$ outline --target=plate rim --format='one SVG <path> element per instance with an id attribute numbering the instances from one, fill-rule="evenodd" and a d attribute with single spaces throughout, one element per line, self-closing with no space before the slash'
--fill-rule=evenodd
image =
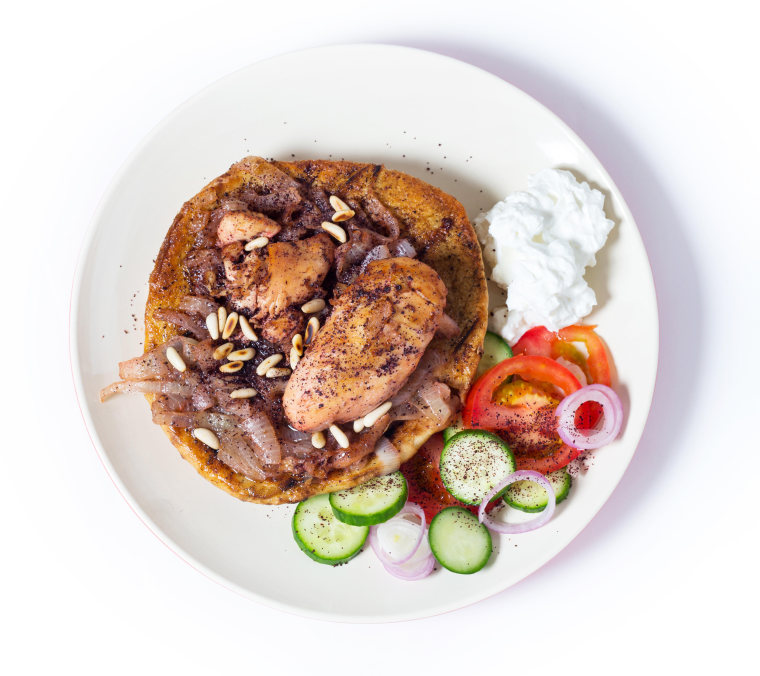
<path id="1" fill-rule="evenodd" d="M 367 624 L 400 622 L 436 616 L 470 606 L 503 592 L 534 574 L 557 556 L 597 517 L 624 476 L 637 450 L 648 423 L 659 371 L 659 304 L 650 260 L 639 229 L 622 193 L 598 158 L 575 131 L 552 110 L 520 88 L 486 69 L 435 51 L 389 43 L 366 42 L 333 44 L 288 51 L 257 60 L 235 69 L 205 85 L 163 116 L 127 155 L 101 195 L 80 244 L 71 289 L 69 308 L 69 359 L 76 401 L 90 442 L 107 475 L 123 499 L 135 515 L 163 545 L 185 563 L 208 579 L 247 599 L 289 614 L 312 619 L 342 623 Z M 134 499 L 114 467 L 98 435 L 96 426 L 84 396 L 85 391 L 79 357 L 79 338 L 76 325 L 79 316 L 85 264 L 98 231 L 104 210 L 136 158 L 178 116 L 209 90 L 245 71 L 273 61 L 318 52 L 340 51 L 357 49 L 376 50 L 409 55 L 413 58 L 433 58 L 493 79 L 501 86 L 509 88 L 513 94 L 540 108 L 579 148 L 593 160 L 600 175 L 617 191 L 616 207 L 620 221 L 630 221 L 634 235 L 645 254 L 648 281 L 654 296 L 653 329 L 653 342 L 656 346 L 654 373 L 645 408 L 644 424 L 633 442 L 634 449 L 614 483 L 606 488 L 599 506 L 588 521 L 568 531 L 570 535 L 561 547 L 547 556 L 529 573 L 519 580 L 470 594 L 455 601 L 438 603 L 421 610 L 371 616 L 319 611 L 279 601 L 243 587 L 205 565 L 167 534 Z"/>

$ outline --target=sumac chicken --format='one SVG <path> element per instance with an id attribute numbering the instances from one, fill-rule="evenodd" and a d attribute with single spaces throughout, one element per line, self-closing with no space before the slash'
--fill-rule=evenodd
<path id="1" fill-rule="evenodd" d="M 348 487 L 395 469 L 454 416 L 474 377 L 486 328 L 487 298 L 479 244 L 462 207 L 454 198 L 413 177 L 378 165 L 328 161 L 274 162 L 248 156 L 182 206 L 164 241 L 151 276 L 146 313 L 146 353 L 118 365 L 121 380 L 101 390 L 102 400 L 117 392 L 142 392 L 150 401 L 153 421 L 161 425 L 180 452 L 204 477 L 241 499 L 270 504 L 299 501 L 308 496 Z"/>

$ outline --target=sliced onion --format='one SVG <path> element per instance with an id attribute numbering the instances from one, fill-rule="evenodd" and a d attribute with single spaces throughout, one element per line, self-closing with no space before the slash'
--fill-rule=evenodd
<path id="1" fill-rule="evenodd" d="M 312 435 L 311 433 L 308 433 L 297 430 L 289 425 L 285 425 L 281 430 L 282 437 L 287 440 L 294 442 L 308 441 L 310 442 Z"/>
<path id="2" fill-rule="evenodd" d="M 534 530 L 542 526 L 550 520 L 555 510 L 556 500 L 554 491 L 549 481 L 540 473 L 530 470 L 519 470 L 509 475 L 495 486 L 485 497 L 478 508 L 478 519 L 490 529 L 503 534 L 518 534 Z M 525 523 L 509 524 L 494 520 L 485 510 L 489 502 L 506 487 L 521 480 L 533 481 L 541 486 L 548 492 L 548 504 L 535 518 Z"/>
<path id="3" fill-rule="evenodd" d="M 181 397 L 189 397 L 193 394 L 191 388 L 178 382 L 157 380 L 134 381 L 115 382 L 100 391 L 100 400 L 104 401 L 114 394 L 121 393 L 166 394 Z"/>
<path id="4" fill-rule="evenodd" d="M 217 452 L 217 456 L 222 462 L 235 471 L 255 480 L 265 480 L 266 475 L 259 463 L 256 454 L 249 444 L 244 434 L 235 428 L 225 431 L 214 430 L 219 438 L 220 448 Z"/>
<path id="5" fill-rule="evenodd" d="M 200 411 L 209 409 L 216 403 L 215 399 L 204 386 L 199 386 L 192 389 L 192 403 L 194 408 Z"/>
<path id="6" fill-rule="evenodd" d="M 417 393 L 417 397 L 427 406 L 431 413 L 437 424 L 445 424 L 452 414 L 452 409 L 450 399 L 450 389 L 444 384 L 437 381 L 427 381 Z"/>
<path id="7" fill-rule="evenodd" d="M 281 448 L 274 428 L 267 414 L 263 412 L 257 411 L 251 417 L 241 420 L 241 426 L 248 434 L 254 445 L 254 448 L 259 459 L 265 464 L 275 464 L 280 462 L 281 458 Z"/>
<path id="8" fill-rule="evenodd" d="M 623 408 L 619 396 L 609 387 L 597 383 L 583 387 L 562 400 L 556 410 L 556 415 L 558 419 L 558 433 L 563 442 L 574 448 L 581 450 L 587 450 L 599 448 L 609 443 L 617 437 L 621 429 L 623 420 Z M 580 405 L 589 401 L 599 403 L 603 408 L 603 412 L 601 428 L 592 430 L 578 430 L 575 425 L 575 414 Z"/>
<path id="9" fill-rule="evenodd" d="M 421 507 L 414 503 L 407 503 L 396 515 L 387 521 L 370 528 L 370 543 L 373 550 L 383 564 L 402 564 L 410 560 L 417 551 L 426 531 L 426 521 L 424 512 Z M 397 539 L 406 540 L 401 545 L 401 550 L 393 549 L 387 545 Z M 408 516 L 417 517 L 418 522 L 411 520 Z"/>
<path id="10" fill-rule="evenodd" d="M 171 374 L 172 370 L 165 355 L 167 344 L 156 347 L 144 354 L 119 363 L 119 377 L 123 380 L 143 380 L 153 378 L 166 378 Z"/>
<path id="11" fill-rule="evenodd" d="M 219 306 L 216 302 L 207 297 L 187 295 L 182 298 L 179 303 L 179 309 L 187 313 L 200 315 L 205 317 L 209 314 L 217 311 Z"/>
<path id="12" fill-rule="evenodd" d="M 204 322 L 196 317 L 180 311 L 164 308 L 160 308 L 154 313 L 156 318 L 173 324 L 183 330 L 189 331 L 197 340 L 204 340 L 209 334 Z"/>
<path id="13" fill-rule="evenodd" d="M 412 244 L 408 240 L 404 238 L 399 240 L 394 244 L 393 251 L 394 256 L 399 257 L 408 257 L 412 258 L 416 257 L 416 251 Z"/>
<path id="14" fill-rule="evenodd" d="M 374 452 L 380 463 L 385 473 L 391 473 L 400 467 L 400 454 L 398 449 L 387 438 L 383 436 L 378 441 L 374 449 Z"/>
<path id="15" fill-rule="evenodd" d="M 362 262 L 359 269 L 359 274 L 363 274 L 370 263 L 377 260 L 381 260 L 389 258 L 391 254 L 387 246 L 385 245 L 380 245 L 373 248 L 367 253 Z"/>
<path id="16" fill-rule="evenodd" d="M 428 576 L 433 571 L 435 563 L 435 559 L 431 551 L 427 538 L 424 538 L 418 550 L 410 560 L 403 564 L 384 564 L 385 569 L 392 575 L 400 579 L 407 581 L 414 581 L 422 579 Z"/>
<path id="17" fill-rule="evenodd" d="M 399 513 L 387 522 L 371 527 L 369 537 L 371 546 L 386 570 L 393 576 L 406 581 L 415 581 L 428 576 L 434 568 L 435 560 L 426 537 L 427 527 L 424 511 L 417 505 L 413 503 L 407 503 Z M 378 529 L 383 528 L 389 531 L 408 536 L 412 535 L 415 526 L 417 532 L 414 540 L 395 556 L 384 549 L 380 542 L 381 538 L 378 534 Z M 410 515 L 418 518 L 420 523 L 412 523 L 409 519 Z"/>

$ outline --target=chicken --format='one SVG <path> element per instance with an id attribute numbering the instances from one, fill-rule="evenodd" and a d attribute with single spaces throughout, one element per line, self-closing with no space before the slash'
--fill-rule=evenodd
<path id="1" fill-rule="evenodd" d="M 221 218 L 217 227 L 218 245 L 222 247 L 235 241 L 249 241 L 261 236 L 272 238 L 280 232 L 281 228 L 279 224 L 266 216 L 262 214 L 245 210 L 226 211 Z"/>
<path id="2" fill-rule="evenodd" d="M 265 339 L 288 349 L 292 336 L 301 331 L 305 324 L 304 314 L 296 307 L 307 301 L 323 295 L 321 286 L 332 265 L 335 247 L 329 235 L 321 233 L 310 238 L 291 242 L 272 243 L 247 255 L 241 263 L 237 264 L 230 258 L 225 257 L 224 264 L 227 281 L 227 294 L 235 308 L 251 313 L 254 324 L 261 329 Z"/>
<path id="3" fill-rule="evenodd" d="M 370 263 L 363 274 L 335 301 L 334 309 L 289 380 L 283 396 L 283 405 L 286 418 L 295 429 L 306 432 L 322 430 L 334 423 L 344 423 L 360 418 L 396 394 L 414 371 L 439 325 L 445 306 L 447 290 L 437 273 L 423 262 L 409 258 L 390 258 Z"/>

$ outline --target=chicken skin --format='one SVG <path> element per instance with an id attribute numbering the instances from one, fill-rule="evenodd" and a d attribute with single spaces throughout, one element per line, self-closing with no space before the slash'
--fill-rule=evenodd
<path id="1" fill-rule="evenodd" d="M 438 328 L 445 306 L 447 290 L 437 273 L 427 265 L 412 258 L 390 258 L 369 263 L 364 273 L 338 297 L 331 314 L 291 376 L 283 396 L 284 412 L 291 426 L 303 432 L 312 432 L 325 429 L 334 423 L 345 423 L 361 417 L 389 399 L 400 389 L 417 366 L 427 346 Z"/>
<path id="2" fill-rule="evenodd" d="M 236 210 L 225 213 L 219 222 L 217 229 L 218 245 L 222 247 L 236 241 L 248 241 L 263 236 L 271 239 L 280 232 L 281 228 L 279 224 L 262 214 L 245 210 Z"/>

